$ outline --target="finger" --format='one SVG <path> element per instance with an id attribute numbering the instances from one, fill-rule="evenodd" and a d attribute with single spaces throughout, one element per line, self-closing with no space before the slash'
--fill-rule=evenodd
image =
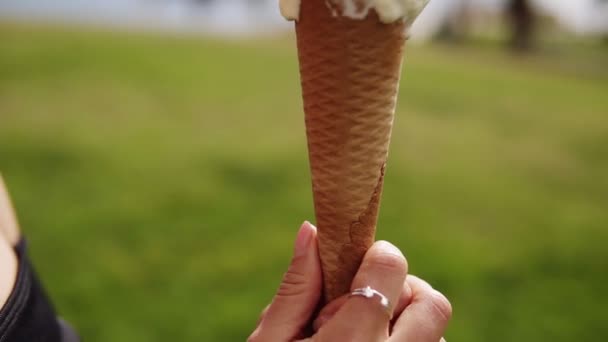
<path id="1" fill-rule="evenodd" d="M 294 254 L 290 265 L 272 302 L 255 332 L 250 336 L 249 341 L 285 341 L 292 340 L 298 336 L 308 324 L 316 308 L 320 298 L 322 282 L 321 268 L 318 254 L 316 238 L 316 228 L 306 221 L 301 227 L 296 240 Z"/>
<path id="2" fill-rule="evenodd" d="M 407 306 L 397 321 L 393 329 L 393 333 L 390 339 L 391 342 L 435 342 L 441 340 L 452 314 L 452 307 L 448 300 L 439 292 L 435 290 L 426 282 L 414 276 L 408 276 L 406 280 L 412 290 L 412 300 L 411 305 Z"/>
<path id="3" fill-rule="evenodd" d="M 315 332 L 319 331 L 321 327 L 333 318 L 333 317 L 346 302 L 348 298 L 348 294 L 338 298 L 331 302 L 322 309 L 313 323 L 313 328 Z M 395 306 L 393 323 L 411 301 L 412 292 L 407 282 L 404 282 L 402 292 Z"/>
<path id="4" fill-rule="evenodd" d="M 266 315 L 270 306 L 270 304 L 263 309 L 258 319 L 257 324 L 258 325 L 262 322 Z"/>
<path id="5" fill-rule="evenodd" d="M 317 317 L 313 323 L 313 330 L 316 332 L 336 314 L 342 307 L 348 299 L 348 293 L 334 300 L 321 309 Z"/>
<path id="6" fill-rule="evenodd" d="M 407 306 L 411 303 L 412 299 L 412 291 L 407 281 L 404 281 L 403 288 L 400 296 L 395 306 L 393 317 L 393 320 L 396 321 L 399 316 L 400 316 Z"/>
<path id="7" fill-rule="evenodd" d="M 407 306 L 411 303 L 412 297 L 412 291 L 406 280 L 405 280 L 403 288 L 401 295 L 395 307 L 394 314 L 389 327 L 389 336 L 391 335 L 394 328 L 394 325 L 400 316 Z"/>
<path id="8" fill-rule="evenodd" d="M 352 290 L 369 286 L 386 296 L 389 301 L 389 312 L 380 304 L 380 300 L 376 295 L 372 298 L 367 298 L 360 296 L 351 296 L 335 315 L 319 332 L 320 340 L 339 341 L 346 340 L 369 341 L 386 340 L 388 336 L 388 327 L 392 311 L 401 294 L 407 271 L 407 263 L 402 253 L 390 243 L 381 241 L 374 244 L 366 254 L 361 266 L 352 283 Z"/>
<path id="9" fill-rule="evenodd" d="M 20 236 L 19 227 L 13 207 L 6 187 L 3 179 L 0 174 L 0 235 L 4 235 L 4 236 L 13 247 L 18 243 Z"/>

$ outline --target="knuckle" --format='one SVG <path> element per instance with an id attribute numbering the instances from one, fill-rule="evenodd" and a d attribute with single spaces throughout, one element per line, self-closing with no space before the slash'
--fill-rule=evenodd
<path id="1" fill-rule="evenodd" d="M 267 305 L 262 311 L 259 316 L 258 321 L 258 325 L 263 321 L 270 307 L 270 305 Z"/>
<path id="2" fill-rule="evenodd" d="M 390 253 L 381 253 L 376 255 L 369 261 L 369 265 L 375 268 L 388 272 L 405 272 L 407 267 L 406 262 L 404 257 Z"/>
<path id="3" fill-rule="evenodd" d="M 277 296 L 281 297 L 285 297 L 298 296 L 306 291 L 307 278 L 305 274 L 297 271 L 293 268 L 291 266 L 285 274 L 277 292 Z"/>
<path id="4" fill-rule="evenodd" d="M 259 318 L 264 318 L 266 315 L 270 307 L 270 304 L 268 305 L 264 308 L 260 314 Z"/>
<path id="5" fill-rule="evenodd" d="M 450 320 L 452 316 L 452 306 L 448 299 L 442 294 L 436 290 L 432 290 L 432 291 L 428 298 L 430 307 L 434 315 L 440 319 L 446 322 Z"/>
<path id="6" fill-rule="evenodd" d="M 247 342 L 261 342 L 262 340 L 260 337 L 259 329 L 257 329 L 247 338 Z"/>

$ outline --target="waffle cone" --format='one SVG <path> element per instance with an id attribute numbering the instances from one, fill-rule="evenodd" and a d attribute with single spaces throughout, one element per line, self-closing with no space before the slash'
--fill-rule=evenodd
<path id="1" fill-rule="evenodd" d="M 382 24 L 373 10 L 364 20 L 354 20 L 339 16 L 334 16 L 324 0 L 306 0 L 301 2 L 300 19 L 296 25 L 297 40 L 314 202 L 324 282 L 324 300 L 328 302 L 350 291 L 351 282 L 367 250 L 374 243 L 378 212 L 397 96 L 405 34 L 405 24 L 401 22 L 393 24 Z"/>

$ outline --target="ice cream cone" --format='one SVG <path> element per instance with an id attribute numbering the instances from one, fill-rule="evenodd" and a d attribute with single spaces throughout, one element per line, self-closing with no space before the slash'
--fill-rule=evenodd
<path id="1" fill-rule="evenodd" d="M 375 11 L 371 9 L 365 18 L 357 20 L 338 15 L 325 0 L 303 0 L 301 4 L 299 19 L 296 25 L 298 50 L 315 210 L 324 280 L 324 298 L 327 302 L 349 292 L 352 280 L 365 253 L 375 240 L 376 225 L 398 90 L 404 44 L 406 37 L 406 22 L 400 21 L 390 24 L 381 23 Z"/>

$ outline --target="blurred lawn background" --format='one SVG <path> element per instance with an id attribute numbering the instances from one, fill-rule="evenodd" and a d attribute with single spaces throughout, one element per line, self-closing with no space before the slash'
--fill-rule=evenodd
<path id="1" fill-rule="evenodd" d="M 75 29 L 4 22 L 0 28 L 0 169 L 9 185 L 24 230 L 30 240 L 32 257 L 62 315 L 77 326 L 86 341 L 242 341 L 253 330 L 258 314 L 272 296 L 289 261 L 293 240 L 301 220 L 314 219 L 295 46 L 292 37 L 251 41 Z M 606 318 L 608 271 L 608 49 L 592 42 L 564 42 L 552 51 L 539 51 L 529 56 L 514 56 L 491 44 L 460 47 L 443 45 L 409 46 L 407 53 L 378 233 L 403 249 L 410 262 L 411 272 L 425 278 L 452 300 L 455 316 L 446 337 L 448 341 L 608 341 Z"/>

